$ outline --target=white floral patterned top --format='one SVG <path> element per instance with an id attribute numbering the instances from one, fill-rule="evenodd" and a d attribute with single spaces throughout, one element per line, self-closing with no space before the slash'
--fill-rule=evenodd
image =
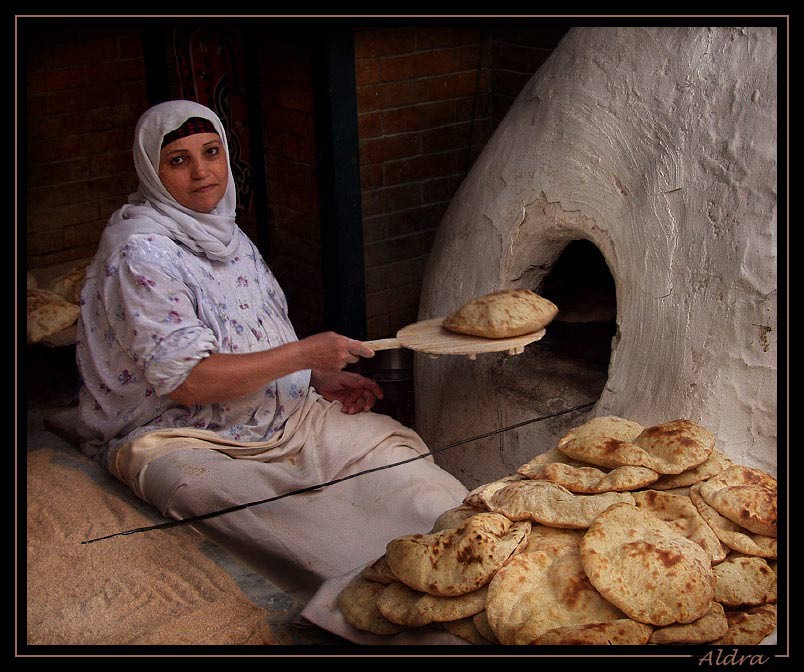
<path id="1" fill-rule="evenodd" d="M 106 466 L 109 452 L 126 440 L 155 429 L 191 427 L 213 431 L 226 438 L 242 441 L 264 441 L 283 426 L 288 417 L 300 407 L 309 387 L 310 370 L 300 371 L 269 383 L 264 389 L 233 401 L 188 407 L 178 404 L 166 396 L 183 383 L 194 365 L 212 353 L 244 353 L 266 350 L 298 339 L 288 317 L 285 295 L 254 245 L 241 230 L 238 251 L 230 262 L 212 261 L 163 235 L 135 234 L 84 284 L 75 354 L 83 383 L 80 395 L 80 432 L 85 438 L 81 450 Z"/>

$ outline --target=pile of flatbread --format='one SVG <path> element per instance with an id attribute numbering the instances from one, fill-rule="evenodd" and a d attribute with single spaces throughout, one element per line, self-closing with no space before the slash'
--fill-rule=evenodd
<path id="1" fill-rule="evenodd" d="M 29 271 L 27 282 L 27 343 L 39 343 L 77 322 L 80 312 L 80 295 L 85 279 L 86 267 L 92 260 L 88 259 L 81 262 L 66 274 L 55 278 L 46 289 L 40 288 L 34 276 Z"/>
<path id="2" fill-rule="evenodd" d="M 691 420 L 679 419 L 648 428 L 618 416 L 597 417 L 567 432 L 553 449 L 532 459 L 514 473 L 472 490 L 460 505 L 441 514 L 430 533 L 408 535 L 389 541 L 384 555 L 363 569 L 341 592 L 337 603 L 346 621 L 355 628 L 377 634 L 389 635 L 420 627 L 441 627 L 469 642 L 482 645 L 681 644 L 745 645 L 761 643 L 776 628 L 777 482 L 769 473 L 737 465 L 715 447 L 715 435 Z"/>

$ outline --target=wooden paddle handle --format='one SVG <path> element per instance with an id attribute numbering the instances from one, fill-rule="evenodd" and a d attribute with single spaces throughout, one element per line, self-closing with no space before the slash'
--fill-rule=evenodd
<path id="1" fill-rule="evenodd" d="M 363 341 L 362 343 L 374 351 L 386 350 L 391 349 L 401 348 L 402 346 L 400 342 L 397 338 L 387 338 L 383 339 L 380 339 L 368 341 Z"/>

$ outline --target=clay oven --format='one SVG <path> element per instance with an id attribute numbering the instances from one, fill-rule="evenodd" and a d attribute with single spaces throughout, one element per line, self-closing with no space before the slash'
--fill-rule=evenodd
<path id="1" fill-rule="evenodd" d="M 425 277 L 418 319 L 442 316 L 471 298 L 503 288 L 522 287 L 556 295 L 560 316 L 543 343 L 529 347 L 524 355 L 487 355 L 471 362 L 461 358 L 415 356 L 417 428 L 432 447 L 537 418 L 546 418 L 440 454 L 436 459 L 470 486 L 510 473 L 534 455 L 551 449 L 565 429 L 595 416 L 614 414 L 649 425 L 685 416 L 716 432 L 719 447 L 741 463 L 776 473 L 776 286 L 776 30 L 772 28 L 628 28 L 579 28 L 571 30 L 522 91 L 456 195 L 441 224 Z"/>

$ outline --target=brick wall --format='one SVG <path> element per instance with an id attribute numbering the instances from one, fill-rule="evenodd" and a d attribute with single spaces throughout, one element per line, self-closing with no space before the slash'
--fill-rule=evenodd
<path id="1" fill-rule="evenodd" d="M 102 230 L 110 214 L 119 207 L 137 184 L 131 157 L 134 124 L 147 105 L 141 36 L 135 31 L 92 29 L 63 24 L 59 27 L 31 28 L 21 55 L 24 59 L 24 88 L 19 89 L 27 104 L 27 208 L 27 262 L 29 268 L 46 267 L 93 255 Z"/>
<path id="2" fill-rule="evenodd" d="M 367 327 L 369 338 L 392 335 L 401 327 L 416 320 L 423 273 L 437 227 L 453 195 L 490 132 L 489 49 L 479 28 L 404 27 L 355 30 L 355 49 L 365 250 Z"/>
<path id="3" fill-rule="evenodd" d="M 369 28 L 355 30 L 355 47 L 365 248 L 367 325 L 369 338 L 388 337 L 417 318 L 422 279 L 438 225 L 461 182 L 525 83 L 547 58 L 569 26 L 554 24 L 519 26 L 517 25 Z"/>
<path id="4" fill-rule="evenodd" d="M 315 130 L 312 49 L 301 39 L 273 34 L 261 52 L 262 117 L 270 217 L 270 232 L 267 260 L 288 298 L 290 317 L 300 338 L 321 329 L 323 318 L 323 280 L 321 268 L 321 238 L 317 194 Z"/>

